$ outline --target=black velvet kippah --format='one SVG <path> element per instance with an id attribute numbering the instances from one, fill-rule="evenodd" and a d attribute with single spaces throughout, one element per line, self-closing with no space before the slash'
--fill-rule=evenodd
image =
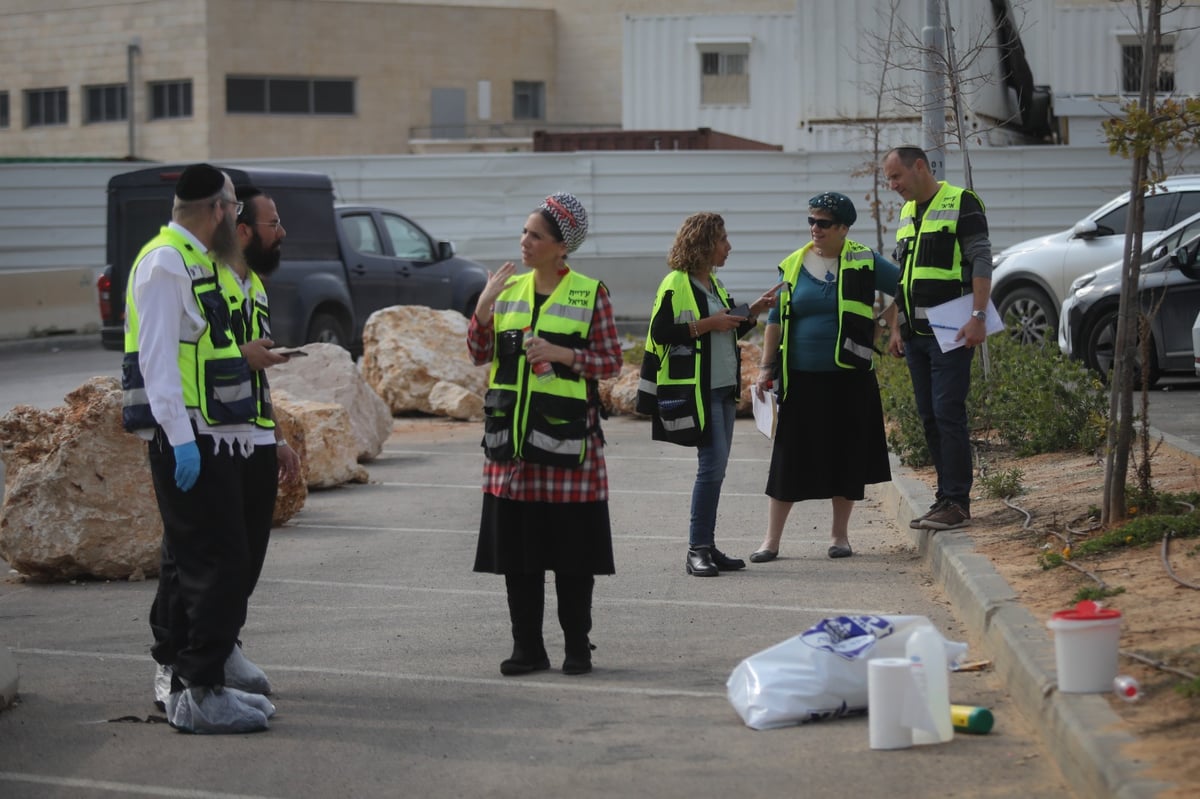
<path id="1" fill-rule="evenodd" d="M 176 185 L 175 194 L 180 200 L 189 201 L 200 200 L 215 196 L 225 187 L 225 177 L 223 173 L 214 167 L 206 163 L 189 165 L 182 173 Z"/>

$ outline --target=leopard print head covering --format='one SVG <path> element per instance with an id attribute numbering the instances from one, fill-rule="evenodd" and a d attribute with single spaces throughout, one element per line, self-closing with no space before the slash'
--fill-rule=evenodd
<path id="1" fill-rule="evenodd" d="M 586 211 L 578 199 L 570 193 L 558 192 L 549 196 L 538 206 L 538 210 L 549 216 L 554 222 L 569 253 L 576 251 L 586 238 L 588 227 L 588 219 Z"/>

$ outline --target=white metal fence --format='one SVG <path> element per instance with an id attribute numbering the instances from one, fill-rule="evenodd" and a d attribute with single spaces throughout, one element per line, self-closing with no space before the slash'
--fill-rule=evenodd
<path id="1" fill-rule="evenodd" d="M 721 276 L 734 292 L 745 296 L 772 286 L 778 261 L 807 240 L 807 198 L 823 190 L 839 190 L 853 197 L 861 216 L 850 235 L 873 247 L 877 242 L 868 207 L 870 158 L 862 152 L 808 153 L 703 151 L 659 152 L 528 153 L 316 158 L 220 162 L 319 171 L 331 175 L 339 202 L 387 205 L 411 216 L 437 237 L 454 241 L 460 254 L 493 267 L 518 255 L 519 232 L 530 210 L 547 194 L 562 189 L 579 195 L 591 217 L 591 234 L 571 263 L 610 284 L 619 316 L 638 318 L 647 315 L 675 230 L 689 213 L 714 210 L 725 217 L 733 251 Z M 91 269 L 95 275 L 104 267 L 106 188 L 109 177 L 132 168 L 130 164 L 0 164 L 0 281 L 7 273 Z M 1130 165 L 1101 148 L 1017 147 L 975 149 L 971 155 L 975 187 L 986 204 L 995 248 L 1069 227 L 1085 214 L 1127 188 Z M 899 199 L 883 190 L 884 252 L 890 251 Z M 949 155 L 947 179 L 963 183 L 961 157 Z M 1174 165 L 1175 171 L 1200 171 L 1200 157 Z M 76 326 L 50 320 L 36 329 L 69 329 Z M 0 321 L 0 337 L 22 335 L 26 330 L 10 331 Z M 0 311 L 11 314 L 0 289 Z M 54 314 L 53 300 L 46 300 L 45 315 Z"/>

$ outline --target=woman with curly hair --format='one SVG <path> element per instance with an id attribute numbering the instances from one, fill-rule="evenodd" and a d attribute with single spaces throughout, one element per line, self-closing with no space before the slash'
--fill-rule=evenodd
<path id="1" fill-rule="evenodd" d="M 736 307 L 716 275 L 731 251 L 722 216 L 705 211 L 686 218 L 678 231 L 667 258 L 671 271 L 661 282 L 652 312 L 638 395 L 638 411 L 652 415 L 652 438 L 697 448 L 698 468 L 692 494 L 686 574 L 698 576 L 717 576 L 720 571 L 744 569 L 745 561 L 725 555 L 715 545 L 715 520 L 732 439 L 736 405 L 740 384 L 740 359 L 736 342 L 757 324 L 756 317 L 775 303 L 774 288 L 750 304 Z"/>

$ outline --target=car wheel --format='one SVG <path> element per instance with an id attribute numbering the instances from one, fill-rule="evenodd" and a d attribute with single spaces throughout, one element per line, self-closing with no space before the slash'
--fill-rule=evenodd
<path id="1" fill-rule="evenodd" d="M 309 324 L 306 341 L 334 344 L 345 348 L 349 347 L 349 336 L 343 323 L 334 315 L 327 313 L 317 313 L 312 318 Z"/>
<path id="2" fill-rule="evenodd" d="M 1058 314 L 1054 305 L 1041 290 L 1031 287 L 1020 287 L 1008 293 L 1001 301 L 998 311 L 1011 337 L 1022 344 L 1042 345 L 1055 340 L 1057 335 Z"/>
<path id="3" fill-rule="evenodd" d="M 1114 362 L 1118 312 L 1117 307 L 1111 307 L 1102 312 L 1088 330 L 1086 337 L 1084 355 L 1085 362 L 1107 382 L 1110 378 Z M 1149 383 L 1152 387 L 1160 376 L 1151 341 L 1149 373 Z M 1139 346 L 1139 351 L 1135 359 L 1137 370 L 1134 377 L 1135 385 L 1140 385 L 1142 365 Z"/>

